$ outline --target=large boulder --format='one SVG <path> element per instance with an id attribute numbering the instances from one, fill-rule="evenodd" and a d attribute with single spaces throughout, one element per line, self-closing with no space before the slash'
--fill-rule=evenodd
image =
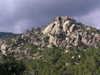
<path id="1" fill-rule="evenodd" d="M 72 32 L 76 30 L 76 25 L 74 24 L 70 27 L 69 31 L 70 29 L 70 32 Z"/>
<path id="2" fill-rule="evenodd" d="M 2 44 L 1 46 L 1 50 L 4 55 L 5 53 L 8 48 L 9 47 L 5 44 Z"/>
<path id="3" fill-rule="evenodd" d="M 43 34 L 47 34 L 47 33 L 51 32 L 52 29 L 55 25 L 55 23 L 52 23 L 48 25 L 42 32 Z"/>
<path id="4" fill-rule="evenodd" d="M 63 25 L 63 30 L 65 33 L 68 29 L 69 31 L 69 28 L 71 25 L 72 24 L 71 21 L 67 20 L 69 21 L 66 21 Z"/>

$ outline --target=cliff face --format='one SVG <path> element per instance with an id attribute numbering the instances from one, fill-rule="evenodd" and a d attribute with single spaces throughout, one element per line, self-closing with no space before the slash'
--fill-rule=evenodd
<path id="1" fill-rule="evenodd" d="M 58 47 L 59 46 L 64 46 L 66 44 L 71 44 L 75 46 L 82 46 L 83 44 L 90 47 L 97 48 L 98 48 L 98 44 L 100 41 L 100 34 L 96 33 L 91 27 L 85 27 L 85 26 L 83 27 L 77 23 L 74 19 L 66 16 L 62 16 L 64 17 L 58 17 L 55 19 L 54 20 L 54 21 L 45 28 L 42 32 L 44 35 L 48 35 L 50 37 L 49 42 L 54 44 Z"/>
<path id="2" fill-rule="evenodd" d="M 78 46 L 80 49 L 81 50 L 85 50 L 81 48 L 84 46 L 87 47 L 91 47 L 97 49 L 99 47 L 100 41 L 100 35 L 99 30 L 96 29 L 92 27 L 84 26 L 83 24 L 75 22 L 77 21 L 73 19 L 73 18 L 65 16 L 61 17 L 58 17 L 53 20 L 50 24 L 42 28 L 36 28 L 35 30 L 33 27 L 31 31 L 27 31 L 25 32 L 20 36 L 16 38 L 2 39 L 0 41 L 0 47 L 1 53 L 5 54 L 6 50 L 11 51 L 15 51 L 18 55 L 19 56 L 20 54 L 28 54 L 31 58 L 30 54 L 27 53 L 30 51 L 31 51 L 31 45 L 38 46 L 38 50 L 43 50 L 45 46 L 46 47 L 54 47 L 52 46 L 61 47 L 66 47 L 65 52 L 68 52 L 69 49 L 74 46 Z"/>

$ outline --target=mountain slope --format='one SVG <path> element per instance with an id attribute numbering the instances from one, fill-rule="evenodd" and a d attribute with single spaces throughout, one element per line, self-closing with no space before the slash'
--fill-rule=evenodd
<path id="1" fill-rule="evenodd" d="M 79 23 L 78 23 L 72 18 L 65 16 L 61 17 L 58 17 L 53 20 L 50 24 L 42 28 L 36 28 L 35 30 L 33 27 L 31 31 L 27 31 L 23 33 L 23 34 L 18 37 L 15 38 L 11 37 L 13 38 L 9 37 L 11 38 L 1 39 L 0 42 L 0 47 L 1 45 L 0 49 L 4 55 L 6 51 L 4 50 L 9 50 L 9 51 L 13 50 L 18 54 L 23 53 L 24 55 L 28 55 L 30 59 L 31 57 L 33 57 L 26 53 L 29 53 L 31 50 L 34 54 L 35 53 L 40 50 L 40 51 L 47 47 L 47 48 L 58 47 L 65 47 L 65 52 L 69 52 L 69 48 L 70 49 L 75 46 L 79 46 L 77 47 L 82 51 L 86 51 L 84 50 L 88 47 L 91 47 L 95 49 L 99 48 L 100 42 L 100 34 L 99 30 L 96 29 L 92 27 L 84 26 L 83 24 Z M 35 52 L 34 49 L 35 47 L 39 49 L 35 49 L 37 50 Z"/>
<path id="2" fill-rule="evenodd" d="M 1 54 L 6 54 L 7 51 L 11 51 L 10 52 L 14 51 L 15 53 L 15 57 L 18 59 L 23 59 L 26 63 L 28 67 L 29 70 L 27 74 L 38 75 L 77 75 L 89 75 L 99 74 L 99 67 L 96 66 L 100 66 L 99 62 L 100 62 L 99 58 L 100 52 L 99 50 L 100 46 L 100 30 L 93 28 L 95 27 L 86 26 L 83 24 L 79 22 L 79 23 L 74 19 L 70 17 L 66 16 L 61 16 L 63 17 L 58 17 L 53 20 L 50 24 L 42 28 L 33 28 L 31 29 L 33 30 L 24 32 L 22 35 L 15 37 L 10 37 L 2 39 L 0 39 L 0 46 Z M 85 68 L 89 67 L 88 68 L 88 69 Z M 70 72 L 71 71 L 73 72 Z"/>

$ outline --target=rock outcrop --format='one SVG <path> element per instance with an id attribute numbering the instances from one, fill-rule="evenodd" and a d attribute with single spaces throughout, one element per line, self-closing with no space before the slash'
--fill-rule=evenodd
<path id="1" fill-rule="evenodd" d="M 100 47 L 99 45 L 100 43 L 100 34 L 99 30 L 96 29 L 92 27 L 87 27 L 83 25 L 78 23 L 73 18 L 66 16 L 62 16 L 64 17 L 58 17 L 53 20 L 50 24 L 42 28 L 40 28 L 34 29 L 34 27 L 31 31 L 27 31 L 21 35 L 21 36 L 16 39 L 13 38 L 15 40 L 13 44 L 12 45 L 8 45 L 6 44 L 7 40 L 4 39 L 3 42 L 1 39 L 0 42 L 0 48 L 3 53 L 5 53 L 5 50 L 15 49 L 17 53 L 23 52 L 22 53 L 24 54 L 25 53 L 27 54 L 30 50 L 29 46 L 30 44 L 34 45 L 38 45 L 39 46 L 38 50 L 39 49 L 43 50 L 43 47 L 52 47 L 53 45 L 59 47 L 66 46 L 66 52 L 69 52 L 68 49 L 74 46 L 78 46 L 80 47 L 84 46 L 91 47 L 96 49 L 96 48 Z M 12 39 L 10 40 L 14 41 Z"/>

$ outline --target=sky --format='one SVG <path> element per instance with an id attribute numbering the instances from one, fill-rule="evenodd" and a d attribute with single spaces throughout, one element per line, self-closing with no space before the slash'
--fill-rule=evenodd
<path id="1" fill-rule="evenodd" d="M 59 16 L 66 16 L 64 15 L 71 17 L 72 17 L 78 21 L 76 22 L 81 22 L 86 25 L 96 27 L 94 28 L 100 29 L 100 0 L 0 0 L 0 32 L 6 32 L 19 33 L 17 34 L 25 32 L 27 30 L 29 30 L 33 28 L 33 27 L 37 28 L 35 27 L 44 27 L 42 26 L 47 25 L 52 22 L 53 19 Z"/>

